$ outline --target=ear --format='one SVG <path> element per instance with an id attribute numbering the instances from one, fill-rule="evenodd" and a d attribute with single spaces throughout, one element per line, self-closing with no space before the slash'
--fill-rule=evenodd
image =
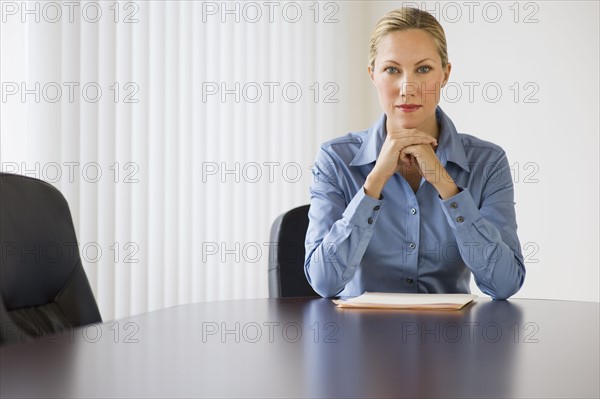
<path id="1" fill-rule="evenodd" d="M 451 64 L 449 63 L 448 62 L 444 70 L 444 79 L 442 83 L 442 87 L 446 85 L 449 79 L 450 74 L 451 70 Z"/>
<path id="2" fill-rule="evenodd" d="M 367 70 L 372 82 L 374 83 L 374 72 L 371 67 L 372 66 L 368 66 Z"/>

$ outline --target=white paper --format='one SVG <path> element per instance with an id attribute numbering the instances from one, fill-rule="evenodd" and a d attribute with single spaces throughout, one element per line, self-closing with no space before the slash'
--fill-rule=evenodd
<path id="1" fill-rule="evenodd" d="M 396 293 L 364 292 L 364 294 L 354 298 L 345 301 L 341 300 L 334 300 L 334 303 L 341 307 L 402 308 L 452 309 L 460 309 L 475 299 L 478 295 L 466 294 L 418 294 Z"/>

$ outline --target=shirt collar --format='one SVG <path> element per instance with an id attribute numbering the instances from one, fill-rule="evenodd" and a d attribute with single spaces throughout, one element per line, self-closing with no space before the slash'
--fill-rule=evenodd
<path id="1" fill-rule="evenodd" d="M 375 162 L 385 140 L 386 134 L 386 114 L 384 113 L 379 119 L 367 132 L 366 137 L 354 158 L 349 165 L 352 166 L 360 166 Z"/>
<path id="2" fill-rule="evenodd" d="M 444 168 L 448 162 L 454 163 L 466 171 L 470 170 L 462 142 L 453 123 L 438 105 L 436 109 L 436 118 L 441 126 L 437 152 L 438 157 Z M 350 166 L 357 166 L 364 165 L 375 162 L 385 140 L 386 134 L 386 116 L 384 113 L 380 118 L 368 131 L 364 141 L 356 155 L 350 163 Z"/>
<path id="3" fill-rule="evenodd" d="M 452 121 L 442 110 L 438 105 L 436 112 L 436 118 L 441 125 L 440 136 L 438 140 L 438 147 L 437 154 L 443 166 L 446 167 L 447 162 L 452 162 L 468 172 L 470 171 L 462 141 Z"/>

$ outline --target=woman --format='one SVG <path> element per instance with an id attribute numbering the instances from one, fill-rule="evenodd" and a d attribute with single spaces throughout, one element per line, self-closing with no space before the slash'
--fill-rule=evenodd
<path id="1" fill-rule="evenodd" d="M 377 91 L 384 114 L 368 131 L 350 133 L 321 145 L 314 168 L 306 246 L 305 272 L 312 287 L 322 296 L 356 296 L 365 292 L 468 293 L 471 273 L 481 291 L 496 299 L 505 299 L 517 292 L 523 284 L 525 269 L 517 235 L 513 185 L 507 157 L 499 146 L 456 131 L 453 123 L 438 105 L 441 88 L 447 83 L 451 68 L 448 58 L 444 31 L 436 19 L 426 12 L 411 7 L 391 11 L 379 21 L 372 35 L 368 71 Z"/>

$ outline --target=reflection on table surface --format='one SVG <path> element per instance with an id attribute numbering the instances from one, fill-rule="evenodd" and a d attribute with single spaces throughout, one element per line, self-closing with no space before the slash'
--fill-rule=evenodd
<path id="1" fill-rule="evenodd" d="M 460 311 L 424 311 L 357 309 L 338 309 L 327 299 L 290 298 L 222 301 L 185 305 L 66 332 L 63 337 L 1 347 L 1 396 L 120 397 L 136 396 L 253 397 L 545 397 L 599 397 L 599 303 L 527 300 L 493 301 L 481 298 Z"/>

